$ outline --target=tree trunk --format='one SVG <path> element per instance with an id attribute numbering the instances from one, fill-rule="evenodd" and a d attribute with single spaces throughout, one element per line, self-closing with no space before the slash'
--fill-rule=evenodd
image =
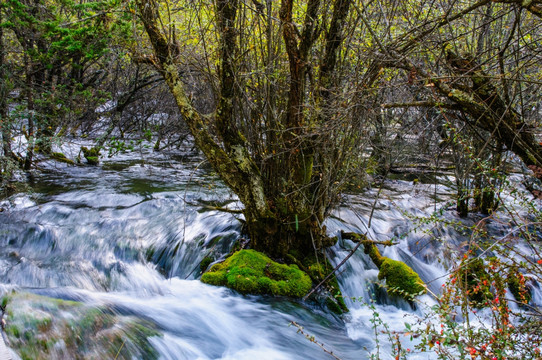
<path id="1" fill-rule="evenodd" d="M 8 109 L 7 99 L 9 90 L 8 90 L 6 78 L 7 76 L 5 60 L 4 31 L 0 25 L 0 126 L 2 138 L 2 144 L 3 156 L 7 158 L 12 157 L 11 142 L 11 134 L 10 127 L 11 125 L 7 115 Z M 0 24 L 2 23 L 3 13 L 0 7 Z"/>
<path id="2" fill-rule="evenodd" d="M 34 148 L 35 144 L 34 131 L 34 123 L 35 113 L 34 109 L 33 88 L 32 90 L 33 80 L 32 61 L 29 57 L 25 55 L 26 88 L 28 119 L 27 118 L 28 127 L 26 136 L 28 143 L 27 148 L 27 152 L 26 157 L 24 163 L 24 170 L 30 170 L 33 160 Z"/>
<path id="3" fill-rule="evenodd" d="M 196 144 L 226 184 L 237 195 L 244 206 L 245 230 L 250 238 L 252 247 L 275 258 L 286 259 L 294 252 L 297 258 L 302 258 L 333 244 L 322 225 L 333 198 L 333 183 L 332 164 L 336 165 L 339 161 L 330 134 L 318 134 L 315 130 L 331 119 L 325 112 L 307 115 L 308 77 L 311 49 L 321 33 L 317 19 L 322 9 L 322 2 L 318 0 L 309 0 L 301 33 L 292 20 L 293 0 L 282 0 L 280 10 L 282 34 L 289 61 L 289 84 L 287 105 L 280 123 L 267 130 L 272 134 L 257 145 L 263 147 L 266 153 L 274 155 L 263 160 L 248 149 L 253 149 L 241 131 L 239 109 L 241 100 L 242 80 L 238 75 L 239 52 L 238 45 L 239 30 L 235 28 L 237 11 L 241 3 L 237 0 L 217 0 L 216 5 L 217 30 L 219 34 L 219 90 L 217 111 L 211 116 L 204 116 L 196 112 L 185 92 L 176 63 L 180 50 L 176 43 L 167 40 L 158 24 L 158 3 L 154 0 L 138 0 L 137 5 L 162 73 L 193 136 Z M 339 0 L 334 2 L 332 23 L 325 37 L 325 50 L 319 78 L 327 91 L 316 92 L 311 100 L 317 101 L 321 109 L 333 108 L 330 102 L 333 77 L 338 49 L 342 41 L 342 24 L 348 12 L 350 0 Z M 208 124 L 214 120 L 217 136 L 213 136 Z M 264 109 L 268 115 L 271 104 Z M 269 124 L 275 124 L 275 119 L 269 119 Z"/>

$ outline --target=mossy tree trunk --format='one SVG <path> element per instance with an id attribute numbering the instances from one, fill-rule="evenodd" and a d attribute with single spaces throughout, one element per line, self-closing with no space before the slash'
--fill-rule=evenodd
<path id="1" fill-rule="evenodd" d="M 180 49 L 179 45 L 165 36 L 159 25 L 159 4 L 155 1 L 138 0 L 137 5 L 161 72 L 177 102 L 178 107 L 194 138 L 196 144 L 229 188 L 237 195 L 243 204 L 246 227 L 253 248 L 266 253 L 275 258 L 285 258 L 288 253 L 294 251 L 300 256 L 313 254 L 315 250 L 330 245 L 323 223 L 337 190 L 333 180 L 337 172 L 332 168 L 340 162 L 344 152 L 337 151 L 332 142 L 333 134 L 319 130 L 330 121 L 329 109 L 331 105 L 338 51 L 343 39 L 342 28 L 350 6 L 350 0 L 338 0 L 333 3 L 331 20 L 327 29 L 321 29 L 318 19 L 324 10 L 321 0 L 308 0 L 302 31 L 298 30 L 292 19 L 294 0 L 281 0 L 279 14 L 282 24 L 282 39 L 287 52 L 289 65 L 289 85 L 287 101 L 277 99 L 260 114 L 284 113 L 280 118 L 266 119 L 266 137 L 257 144 L 249 142 L 238 117 L 241 98 L 239 86 L 242 81 L 239 76 L 240 59 L 238 45 L 240 29 L 236 17 L 241 4 L 238 0 L 218 0 L 215 5 L 217 28 L 219 36 L 218 106 L 214 114 L 203 116 L 195 110 L 183 87 L 182 77 L 177 65 Z M 319 39 L 323 58 L 316 76 L 309 73 L 313 66 L 310 54 Z M 311 102 L 317 104 L 317 110 L 309 111 L 306 105 L 309 85 L 319 90 L 312 92 Z M 270 106 L 278 107 L 287 103 L 285 110 L 268 111 Z M 263 152 L 273 156 L 262 156 L 256 153 L 255 148 L 263 148 Z M 308 80 L 311 76 L 316 85 Z"/>
<path id="2" fill-rule="evenodd" d="M 523 8 L 540 18 L 542 18 L 542 1 L 540 0 L 493 0 L 493 2 L 498 3 L 508 3 L 515 4 Z"/>
<path id="3" fill-rule="evenodd" d="M 455 109 L 466 115 L 464 119 L 472 126 L 486 131 L 501 144 L 514 153 L 528 166 L 542 167 L 542 145 L 537 141 L 533 130 L 509 102 L 506 97 L 492 81 L 492 76 L 484 71 L 482 66 L 472 57 L 461 57 L 449 49 L 446 49 L 446 64 L 458 78 L 456 82 L 445 80 L 440 76 L 435 75 L 414 64 L 405 58 L 387 63 L 391 67 L 398 67 L 408 71 L 414 70 L 431 84 L 441 96 L 455 103 Z M 471 82 L 464 82 L 460 80 L 468 80 Z"/>

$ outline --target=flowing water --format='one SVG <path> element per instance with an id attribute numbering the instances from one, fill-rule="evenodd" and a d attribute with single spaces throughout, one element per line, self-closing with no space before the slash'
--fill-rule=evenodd
<path id="1" fill-rule="evenodd" d="M 401 332 L 405 323 L 423 315 L 424 308 L 388 298 L 371 285 L 377 278 L 377 269 L 360 249 L 340 270 L 339 281 L 351 312 L 341 317 L 331 314 L 316 304 L 287 299 L 261 296 L 243 296 L 228 289 L 206 285 L 198 281 L 200 260 L 209 255 L 217 259 L 225 255 L 240 236 L 240 226 L 234 215 L 209 209 L 208 204 L 237 208 L 239 204 L 196 155 L 147 155 L 142 158 L 131 154 L 108 159 L 99 167 L 83 166 L 74 167 L 52 162 L 40 164 L 45 170 L 35 178 L 31 193 L 16 195 L 0 204 L 0 291 L 11 289 L 82 302 L 95 306 L 106 305 L 118 313 L 137 317 L 152 323 L 161 334 L 149 340 L 162 359 L 324 359 L 333 358 L 289 324 L 292 320 L 341 359 L 365 359 L 376 350 L 375 333 L 372 321 L 376 313 L 389 328 Z M 360 195 L 345 196 L 342 205 L 327 222 L 328 232 L 335 234 L 342 230 L 362 232 L 376 240 L 400 239 L 400 245 L 385 250 L 383 255 L 404 261 L 414 269 L 436 294 L 446 279 L 447 270 L 456 261 L 452 252 L 443 242 L 456 249 L 467 236 L 445 226 L 419 226 L 413 217 L 425 217 L 441 209 L 448 218 L 457 220 L 448 202 L 452 191 L 444 176 L 438 186 L 391 180 L 382 191 L 372 190 Z M 338 264 L 349 252 L 354 243 L 342 240 L 328 252 L 333 263 Z M 377 332 L 381 357 L 388 358 L 392 345 Z M 490 226 L 493 234 L 506 233 L 506 226 L 496 223 Z M 429 306 L 435 302 L 428 294 L 420 299 Z M 429 355 L 419 354 L 411 358 L 428 359 Z M 409 339 L 403 338 L 404 346 L 412 346 Z M 367 306 L 373 299 L 377 300 L 374 308 Z"/>

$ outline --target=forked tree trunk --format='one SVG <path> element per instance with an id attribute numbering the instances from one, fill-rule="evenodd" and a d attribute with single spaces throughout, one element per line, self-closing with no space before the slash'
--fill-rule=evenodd
<path id="1" fill-rule="evenodd" d="M 236 62 L 240 60 L 237 51 L 237 32 L 235 25 L 237 11 L 239 4 L 238 0 L 216 0 L 217 29 L 220 36 L 220 48 L 219 71 L 220 91 L 217 112 L 206 118 L 194 109 L 183 88 L 181 76 L 176 63 L 180 50 L 177 44 L 168 40 L 159 27 L 158 3 L 154 0 L 136 0 L 140 15 L 152 45 L 160 69 L 195 140 L 196 146 L 200 149 L 228 187 L 237 195 L 244 206 L 246 229 L 254 249 L 264 252 L 275 258 L 285 259 L 292 252 L 301 258 L 330 245 L 323 223 L 333 194 L 330 190 L 330 164 L 337 160 L 328 158 L 333 153 L 321 145 L 322 137 L 308 134 L 307 128 L 316 128 L 318 124 L 330 120 L 321 116 L 307 117 L 304 113 L 307 79 L 308 54 L 321 31 L 317 28 L 317 17 L 321 8 L 321 0 L 309 0 L 301 35 L 292 21 L 293 0 L 282 0 L 280 15 L 282 21 L 283 37 L 288 54 L 290 67 L 290 84 L 288 104 L 280 131 L 272 135 L 276 142 L 272 145 L 278 152 L 265 165 L 257 163 L 245 138 L 236 127 L 235 103 L 240 100 L 237 93 Z M 332 75 L 336 60 L 336 53 L 342 40 L 342 24 L 348 12 L 350 0 L 339 0 L 334 2 L 333 15 L 326 37 L 325 55 L 320 77 L 326 88 L 330 88 Z M 218 136 L 213 136 L 208 125 L 214 119 Z M 320 94 L 322 107 L 329 106 L 327 96 Z"/>

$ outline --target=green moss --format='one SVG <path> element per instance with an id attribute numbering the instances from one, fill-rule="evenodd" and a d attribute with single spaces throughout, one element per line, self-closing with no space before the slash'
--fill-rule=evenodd
<path id="1" fill-rule="evenodd" d="M 96 165 L 99 164 L 99 158 L 97 157 L 90 156 L 86 157 L 88 164 L 92 165 Z"/>
<path id="2" fill-rule="evenodd" d="M 202 273 L 205 272 L 205 271 L 213 261 L 214 261 L 212 257 L 210 257 L 206 256 L 208 257 L 204 257 L 200 263 L 200 270 Z"/>
<path id="3" fill-rule="evenodd" d="M 99 147 L 93 147 L 89 149 L 83 146 L 82 145 L 81 150 L 85 158 L 86 159 L 88 164 L 92 165 L 96 165 L 99 163 L 100 149 Z"/>
<path id="4" fill-rule="evenodd" d="M 18 327 L 14 325 L 10 325 L 6 327 L 6 334 L 10 337 L 20 338 L 21 336 L 20 331 Z"/>
<path id="5" fill-rule="evenodd" d="M 59 152 L 55 152 L 51 154 L 51 156 L 52 158 L 58 161 L 66 163 L 73 165 L 75 164 L 73 160 L 67 158 L 64 153 Z"/>
<path id="6" fill-rule="evenodd" d="M 380 280 L 385 279 L 389 291 L 408 299 L 415 295 L 422 294 L 427 292 L 423 282 L 417 273 L 412 270 L 409 266 L 402 262 L 390 259 L 386 257 L 382 257 L 382 261 L 378 277 Z"/>
<path id="7" fill-rule="evenodd" d="M 471 258 L 462 262 L 456 274 L 459 286 L 461 287 L 469 299 L 474 307 L 482 307 L 487 306 L 488 302 L 494 297 L 490 290 L 491 279 L 489 273 L 486 271 L 483 260 L 479 258 Z"/>
<path id="8" fill-rule="evenodd" d="M 386 258 L 381 255 L 376 245 L 371 243 L 365 243 L 364 246 L 364 253 L 369 255 L 369 256 L 375 265 L 380 269 L 381 266 L 383 262 Z"/>
<path id="9" fill-rule="evenodd" d="M 220 285 L 229 287 L 242 293 L 259 294 L 269 294 L 279 296 L 302 297 L 310 290 L 312 283 L 309 276 L 294 265 L 289 266 L 277 263 L 273 261 L 263 254 L 253 250 L 241 250 L 236 252 L 222 263 L 213 265 L 210 270 L 202 275 L 201 281 L 213 285 Z"/>
<path id="10" fill-rule="evenodd" d="M 336 276 L 332 275 L 327 281 L 325 285 L 327 292 L 323 294 L 325 298 L 324 301 L 329 310 L 339 315 L 349 311 L 342 296 Z M 320 283 L 334 268 L 324 256 L 319 262 L 314 256 L 310 257 L 306 257 L 303 261 L 303 268 L 315 283 Z"/>
<path id="11" fill-rule="evenodd" d="M 328 308 L 330 310 L 335 313 L 340 315 L 341 313 L 342 315 L 343 311 L 337 302 L 333 301 L 334 300 L 330 297 L 327 297 L 326 300 L 326 305 Z"/>
<path id="12" fill-rule="evenodd" d="M 521 274 L 517 268 L 512 268 L 509 272 L 506 279 L 508 287 L 509 287 L 510 291 L 517 301 L 524 304 L 528 304 L 532 297 L 530 289 L 525 285 L 525 281 L 526 281 L 525 277 Z"/>
<path id="13" fill-rule="evenodd" d="M 1 301 L 1 305 L 3 308 L 7 308 L 6 307 L 10 300 L 8 296 L 4 296 Z"/>

